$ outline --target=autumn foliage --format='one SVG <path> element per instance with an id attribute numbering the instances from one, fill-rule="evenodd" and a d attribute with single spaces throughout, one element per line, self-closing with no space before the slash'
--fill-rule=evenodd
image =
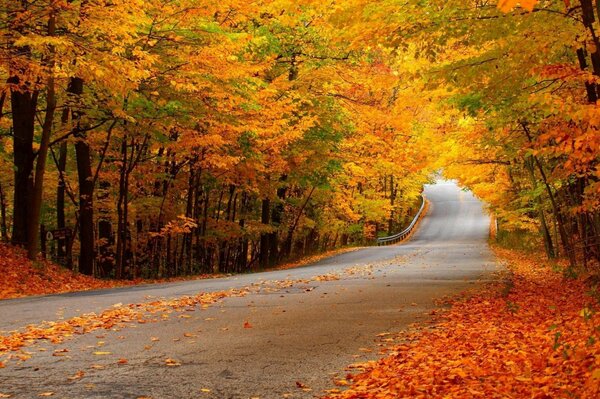
<path id="1" fill-rule="evenodd" d="M 528 254 L 496 248 L 497 255 L 506 262 L 509 271 L 503 280 L 484 292 L 470 293 L 463 298 L 452 301 L 452 308 L 436 316 L 439 323 L 422 331 L 402 335 L 397 339 L 402 343 L 387 349 L 389 354 L 379 361 L 356 365 L 365 370 L 351 377 L 351 386 L 342 392 L 336 388 L 328 398 L 418 398 L 441 397 L 466 398 L 552 398 L 563 397 L 596 398 L 600 395 L 600 318 L 597 297 L 590 296 L 588 286 L 582 279 L 568 279 L 549 263 L 541 263 L 537 257 Z"/>
<path id="2" fill-rule="evenodd" d="M 117 281 L 260 271 L 336 248 L 373 244 L 375 238 L 401 231 L 418 206 L 422 188 L 437 172 L 457 180 L 487 203 L 498 225 L 497 236 L 525 237 L 543 246 L 547 258 L 559 263 L 566 258 L 565 276 L 585 275 L 588 279 L 568 279 L 539 260 L 498 249 L 512 270 L 505 284 L 456 302 L 433 329 L 405 337 L 392 356 L 364 366 L 345 392 L 332 392 L 333 398 L 446 397 L 599 397 L 600 359 L 597 304 L 585 293 L 600 276 L 600 73 L 599 2 L 592 0 L 467 0 L 297 1 L 121 0 L 24 0 L 4 2 L 0 10 L 0 235 L 0 250 L 0 298 L 115 286 Z M 146 313 L 211 303 L 234 293 L 182 298 L 176 303 L 141 304 L 41 327 L 3 338 L 5 354 L 41 338 L 83 332 L 124 322 L 144 322 Z M 40 260 L 41 252 L 70 271 Z M 316 276 L 317 281 L 336 280 L 338 274 Z"/>
<path id="3" fill-rule="evenodd" d="M 72 272 L 50 262 L 31 262 L 24 251 L 5 244 L 0 244 L 0 299 L 13 298 L 25 296 L 50 294 L 93 289 L 107 288 L 115 286 L 117 282 L 102 280 Z"/>
<path id="4" fill-rule="evenodd" d="M 0 84 L 0 171 L 1 238 L 28 249 L 28 257 L 33 260 L 41 250 L 38 232 L 42 223 L 47 230 L 68 229 L 73 237 L 48 243 L 48 252 L 56 261 L 90 275 L 121 278 L 158 277 L 218 272 L 243 272 L 263 268 L 335 247 L 372 242 L 376 236 L 397 232 L 405 224 L 431 169 L 431 153 L 425 150 L 431 133 L 428 113 L 431 106 L 413 95 L 422 87 L 405 86 L 404 64 L 408 68 L 415 57 L 399 60 L 386 48 L 352 42 L 346 22 L 361 24 L 359 3 L 333 7 L 316 1 L 271 0 L 260 4 L 229 1 L 68 1 L 12 1 L 2 9 Z"/>

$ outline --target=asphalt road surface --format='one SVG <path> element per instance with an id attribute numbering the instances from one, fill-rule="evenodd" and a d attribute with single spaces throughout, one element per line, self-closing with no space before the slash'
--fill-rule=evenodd
<path id="1" fill-rule="evenodd" d="M 404 244 L 382 247 L 370 247 L 330 258 L 302 268 L 213 279 L 0 301 L 0 335 L 46 320 L 59 320 L 90 312 L 99 312 L 114 305 L 146 302 L 154 298 L 169 298 L 250 286 L 264 281 L 309 280 L 313 277 L 334 273 L 340 280 L 303 282 L 278 290 L 264 288 L 243 297 L 231 297 L 209 307 L 154 323 L 134 324 L 115 331 L 99 330 L 72 338 L 58 345 L 42 342 L 26 348 L 33 356 L 25 361 L 10 361 L 0 372 L 0 393 L 11 394 L 13 398 L 35 398 L 44 393 L 51 393 L 54 398 L 309 398 L 322 396 L 325 389 L 334 388 L 332 379 L 346 375 L 345 367 L 352 363 L 377 358 L 377 334 L 405 330 L 414 322 L 426 321 L 436 299 L 458 293 L 492 278 L 498 266 L 487 246 L 489 219 L 478 200 L 451 182 L 441 181 L 424 189 L 431 208 L 412 239 Z M 174 359 L 178 366 L 166 366 L 165 359 Z M 127 359 L 126 364 L 119 364 L 118 359 Z M 65 351 L 53 356 L 56 349 Z"/>

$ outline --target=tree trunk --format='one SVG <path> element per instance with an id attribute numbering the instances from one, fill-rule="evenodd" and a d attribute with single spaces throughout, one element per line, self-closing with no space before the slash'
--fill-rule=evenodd
<path id="1" fill-rule="evenodd" d="M 268 267 L 269 259 L 269 252 L 271 248 L 270 241 L 272 237 L 272 233 L 262 233 L 260 237 L 260 241 L 259 264 L 260 268 L 264 268 Z M 267 197 L 261 201 L 261 222 L 264 226 L 268 226 L 270 222 L 270 201 Z"/>
<path id="2" fill-rule="evenodd" d="M 80 112 L 75 112 L 73 118 L 75 123 L 74 132 L 74 136 L 77 140 L 75 144 L 76 159 L 78 175 L 79 189 L 79 235 L 80 243 L 79 272 L 88 275 L 93 275 L 95 255 L 94 246 L 94 212 L 93 205 L 94 183 L 94 177 L 92 173 L 91 160 L 91 153 L 89 145 L 86 140 L 86 135 L 80 127 Z M 82 78 L 74 77 L 69 81 L 68 92 L 76 96 L 82 96 L 84 83 Z"/>
<path id="3" fill-rule="evenodd" d="M 119 189 L 117 207 L 117 216 L 118 220 L 117 225 L 116 263 L 116 278 L 120 280 L 123 276 L 125 257 L 124 258 L 126 238 L 125 205 L 127 201 L 126 185 L 127 165 L 128 164 L 127 159 L 128 154 L 127 147 L 127 135 L 125 135 L 122 140 L 121 147 L 121 163 L 119 183 Z"/>
<path id="4" fill-rule="evenodd" d="M 38 242 L 43 192 L 43 185 L 50 139 L 56 107 L 56 103 L 54 71 L 53 49 L 51 45 L 50 56 L 51 57 L 48 61 L 49 75 L 47 82 L 46 105 L 47 103 L 44 121 L 42 127 L 40 146 L 37 155 L 32 201 L 30 211 L 28 231 L 27 253 L 30 260 L 36 260 L 38 249 Z M 48 22 L 48 36 L 54 36 L 56 25 L 56 18 L 52 12 Z"/>
<path id="5" fill-rule="evenodd" d="M 6 205 L 5 194 L 2 186 L 0 182 L 0 237 L 4 242 L 8 242 L 8 234 L 6 214 Z"/>
<path id="6" fill-rule="evenodd" d="M 316 186 L 313 186 L 310 191 L 297 214 L 295 219 L 293 223 L 288 230 L 285 241 L 282 246 L 282 259 L 289 258 L 291 254 L 292 247 L 293 241 L 293 235 L 298 225 L 300 219 L 302 215 L 316 188 Z"/>
<path id="7" fill-rule="evenodd" d="M 60 230 L 66 227 L 65 207 L 65 199 L 66 191 L 65 176 L 67 157 L 67 142 L 63 141 L 59 148 L 59 156 L 57 165 L 59 176 L 57 187 L 56 200 L 57 226 Z M 62 239 L 57 241 L 58 247 L 57 253 L 59 258 L 63 258 L 66 254 L 65 245 L 66 245 L 65 240 Z"/>
<path id="8" fill-rule="evenodd" d="M 543 203 L 541 198 L 537 196 L 536 200 L 539 209 L 538 210 L 540 219 L 541 231 L 544 241 L 547 257 L 551 259 L 556 257 L 553 243 L 544 212 L 543 207 Z M 533 190 L 537 190 L 538 184 L 537 180 L 535 176 L 534 165 L 534 161 L 532 157 L 529 158 L 531 159 L 525 160 L 526 166 L 530 174 L 532 185 Z"/>
<path id="9" fill-rule="evenodd" d="M 26 87 L 20 87 L 11 89 L 11 101 L 13 126 L 14 176 L 13 225 L 13 231 L 11 240 L 14 245 L 25 246 L 29 237 L 28 229 L 29 225 L 28 221 L 33 195 L 33 173 L 34 155 L 33 148 L 34 126 L 38 96 L 38 91 L 29 92 Z M 21 83 L 18 77 L 12 77 L 8 82 L 17 85 Z"/>

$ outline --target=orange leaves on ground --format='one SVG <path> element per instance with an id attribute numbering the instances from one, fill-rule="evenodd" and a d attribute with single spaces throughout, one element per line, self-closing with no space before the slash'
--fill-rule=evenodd
<path id="1" fill-rule="evenodd" d="M 243 327 L 247 329 L 252 328 L 252 325 L 247 321 L 245 321 Z"/>
<path id="2" fill-rule="evenodd" d="M 168 366 L 172 367 L 181 366 L 181 363 L 174 359 L 168 358 L 165 360 L 165 364 Z"/>
<path id="3" fill-rule="evenodd" d="M 201 275 L 189 277 L 149 280 L 102 280 L 76 273 L 58 266 L 49 261 L 40 261 L 35 264 L 30 261 L 23 250 L 0 242 L 0 299 L 14 298 L 35 295 L 41 295 L 117 287 L 143 284 L 151 282 L 162 282 L 221 277 L 221 275 Z"/>
<path id="4" fill-rule="evenodd" d="M 340 279 L 339 275 L 338 275 L 334 273 L 329 273 L 327 274 L 321 275 L 314 277 L 314 280 L 317 281 L 333 281 L 338 280 Z"/>
<path id="5" fill-rule="evenodd" d="M 0 336 L 0 356 L 15 352 L 24 347 L 32 344 L 39 340 L 47 340 L 53 343 L 58 343 L 71 336 L 79 334 L 83 334 L 100 329 L 110 329 L 114 327 L 124 326 L 128 322 L 152 321 L 152 315 L 159 312 L 164 315 L 174 311 L 179 312 L 205 305 L 209 305 L 229 296 L 242 296 L 246 294 L 247 290 L 231 290 L 211 293 L 202 293 L 192 296 L 186 296 L 170 300 L 163 300 L 140 304 L 132 304 L 127 306 L 108 309 L 99 314 L 92 313 L 58 322 L 46 322 L 39 326 L 29 325 L 22 331 L 17 332 L 4 336 Z M 102 356 L 110 355 L 112 352 L 102 351 L 94 351 L 93 355 Z M 16 358 L 23 355 L 15 354 Z"/>
<path id="6" fill-rule="evenodd" d="M 393 355 L 376 362 L 360 364 L 361 373 L 352 377 L 352 386 L 344 391 L 331 390 L 329 398 L 343 399 L 408 397 L 415 398 L 445 397 L 464 398 L 513 397 L 547 398 L 564 397 L 600 398 L 600 313 L 592 298 L 585 294 L 589 291 L 582 281 L 565 279 L 559 274 L 552 271 L 549 265 L 541 265 L 538 259 L 505 249 L 496 249 L 497 254 L 509 262 L 510 279 L 465 300 L 457 300 L 449 311 L 440 317 L 440 323 L 433 329 L 407 335 L 401 345 L 391 348 Z"/>
<path id="7" fill-rule="evenodd" d="M 85 372 L 81 371 L 78 371 L 72 376 L 67 379 L 73 381 L 78 380 L 84 377 L 85 376 Z"/>
<path id="8" fill-rule="evenodd" d="M 72 291 L 107 288 L 117 285 L 117 283 L 92 278 L 63 269 L 49 262 L 40 262 L 35 265 L 26 257 L 26 253 L 20 249 L 15 248 L 5 244 L 0 244 L 0 299 L 20 297 L 30 295 L 39 295 Z"/>

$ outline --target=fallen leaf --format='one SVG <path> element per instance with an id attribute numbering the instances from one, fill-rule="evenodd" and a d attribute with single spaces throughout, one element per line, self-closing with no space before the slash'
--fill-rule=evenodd
<path id="1" fill-rule="evenodd" d="M 110 355 L 111 353 L 112 352 L 102 351 L 96 351 L 92 353 L 95 355 L 100 355 L 98 356 L 106 355 Z"/>
<path id="2" fill-rule="evenodd" d="M 245 321 L 243 327 L 246 328 L 252 328 L 252 325 L 247 321 Z"/>
<path id="3" fill-rule="evenodd" d="M 54 394 L 54 392 L 44 392 L 37 395 L 41 397 L 46 397 L 53 396 Z"/>
<path id="4" fill-rule="evenodd" d="M 127 364 L 128 362 L 128 360 L 124 358 L 120 358 L 117 362 L 119 364 Z"/>
<path id="5" fill-rule="evenodd" d="M 168 366 L 181 366 L 181 363 L 174 359 L 168 358 L 165 360 L 165 364 Z"/>
<path id="6" fill-rule="evenodd" d="M 72 381 L 77 380 L 83 378 L 85 375 L 86 374 L 82 371 L 78 371 L 77 373 L 67 379 Z"/>

